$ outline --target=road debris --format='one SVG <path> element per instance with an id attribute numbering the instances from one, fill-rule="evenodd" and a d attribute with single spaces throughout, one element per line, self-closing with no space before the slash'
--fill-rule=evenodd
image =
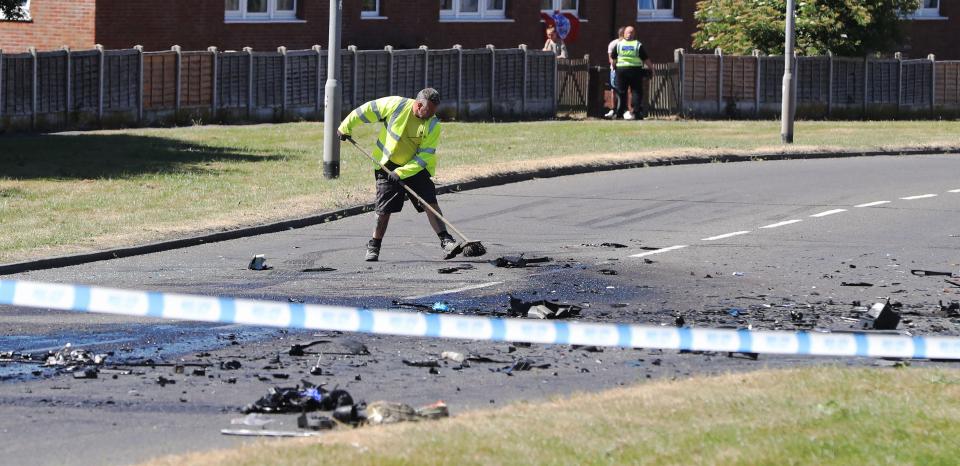
<path id="1" fill-rule="evenodd" d="M 948 305 L 944 305 L 942 299 L 939 303 L 941 316 L 951 318 L 960 318 L 960 302 L 954 301 Z"/>
<path id="2" fill-rule="evenodd" d="M 900 322 L 900 313 L 894 311 L 888 299 L 887 303 L 881 302 L 876 303 L 860 317 L 859 324 L 861 329 L 890 330 L 895 330 Z"/>
<path id="3" fill-rule="evenodd" d="M 330 430 L 336 428 L 336 422 L 331 418 L 324 416 L 316 416 L 303 412 L 297 419 L 297 426 L 302 429 L 319 430 Z"/>
<path id="4" fill-rule="evenodd" d="M 311 347 L 319 344 L 330 343 L 332 340 L 317 340 L 304 344 L 293 344 L 288 351 L 288 355 L 293 356 L 303 356 L 307 354 L 304 350 Z"/>
<path id="5" fill-rule="evenodd" d="M 501 368 L 489 369 L 493 372 L 502 372 L 512 377 L 514 371 L 528 371 L 535 368 L 538 369 L 548 369 L 551 365 L 548 363 L 537 364 L 533 359 L 527 358 L 520 358 L 510 365 Z"/>
<path id="6" fill-rule="evenodd" d="M 316 432 L 292 431 L 257 430 L 241 429 L 222 429 L 220 434 L 234 436 L 247 436 L 270 437 L 310 437 L 322 435 Z"/>
<path id="7" fill-rule="evenodd" d="M 549 257 L 537 257 L 527 258 L 522 255 L 516 256 L 503 256 L 490 261 L 490 264 L 502 268 L 523 268 L 532 264 L 549 262 L 553 260 Z"/>
<path id="8" fill-rule="evenodd" d="M 442 401 L 416 409 L 406 404 L 394 402 L 382 401 L 377 401 L 366 405 L 366 422 L 372 425 L 389 424 L 404 422 L 414 422 L 431 419 L 437 419 L 445 417 L 449 417 L 449 411 L 447 405 Z"/>
<path id="9" fill-rule="evenodd" d="M 402 362 L 404 364 L 411 367 L 423 367 L 436 368 L 440 367 L 439 361 L 435 360 L 411 360 L 403 359 Z"/>
<path id="10" fill-rule="evenodd" d="M 335 271 L 338 269 L 334 268 L 322 266 L 321 266 L 319 267 L 305 268 L 300 271 L 302 272 L 307 273 L 326 272 Z"/>
<path id="11" fill-rule="evenodd" d="M 255 427 L 262 427 L 275 421 L 266 417 L 259 413 L 251 413 L 241 418 L 235 418 L 231 420 L 231 425 L 243 425 Z"/>
<path id="12" fill-rule="evenodd" d="M 89 351 L 82 349 L 73 349 L 71 343 L 67 343 L 64 347 L 56 352 L 50 352 L 45 359 L 44 367 L 50 367 L 57 366 L 66 367 L 68 371 L 72 371 L 76 366 L 95 365 L 101 365 L 107 360 L 108 354 L 94 354 Z"/>
<path id="13" fill-rule="evenodd" d="M 841 286 L 856 287 L 870 287 L 874 286 L 874 284 L 867 282 L 841 282 Z"/>
<path id="14" fill-rule="evenodd" d="M 460 265 L 448 267 L 439 268 L 437 273 L 444 274 L 452 274 L 461 271 L 467 270 L 471 270 L 475 268 L 472 264 L 460 264 Z"/>
<path id="15" fill-rule="evenodd" d="M 532 302 L 526 302 L 510 296 L 510 306 L 509 315 L 515 317 L 520 316 L 529 318 L 546 319 L 564 319 L 579 316 L 582 308 L 579 306 L 568 304 L 562 304 L 550 301 L 543 300 Z"/>
<path id="16" fill-rule="evenodd" d="M 264 254 L 256 254 L 251 260 L 248 265 L 248 269 L 260 271 L 265 270 L 269 270 L 273 268 L 266 264 L 266 260 Z"/>
<path id="17" fill-rule="evenodd" d="M 928 270 L 915 269 L 911 270 L 911 274 L 917 276 L 946 276 L 956 278 L 960 278 L 955 275 L 951 272 L 932 271 Z"/>

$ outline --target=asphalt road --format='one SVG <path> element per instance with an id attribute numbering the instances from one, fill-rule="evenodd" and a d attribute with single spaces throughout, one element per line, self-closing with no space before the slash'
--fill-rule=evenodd
<path id="1" fill-rule="evenodd" d="M 424 217 L 409 207 L 392 221 L 379 263 L 361 262 L 374 216 L 368 214 L 314 227 L 148 255 L 17 275 L 8 278 L 153 290 L 387 308 L 396 300 L 429 304 L 443 299 L 459 313 L 488 315 L 505 312 L 509 295 L 528 300 L 546 299 L 583 306 L 582 321 L 673 324 L 679 315 L 691 326 L 848 330 L 854 327 L 858 308 L 888 297 L 903 304 L 900 330 L 916 334 L 958 335 L 960 320 L 936 316 L 939 301 L 958 301 L 960 289 L 937 277 L 913 277 L 911 268 L 960 273 L 960 157 L 943 155 L 719 164 L 648 168 L 546 179 L 442 196 L 441 207 L 460 228 L 488 247 L 487 257 L 445 262 Z M 0 464 L 128 464 L 156 456 L 234 445 L 245 440 L 220 435 L 242 406 L 262 396 L 271 385 L 292 386 L 302 378 L 346 389 L 358 399 L 402 401 L 416 406 L 442 399 L 456 412 L 653 379 L 803 364 L 888 365 L 889 361 L 761 356 L 758 360 L 721 354 L 678 354 L 674 351 L 609 349 L 597 353 L 573 347 L 528 347 L 498 343 L 282 331 L 4 307 L 0 312 L 0 350 L 41 351 L 66 344 L 113 352 L 112 361 L 181 359 L 214 363 L 203 375 L 176 374 L 171 366 L 137 367 L 132 374 L 81 380 L 21 365 L 2 366 Z M 462 370 L 444 362 L 436 374 L 401 362 L 436 358 L 446 349 L 483 355 L 502 363 L 475 363 Z M 549 256 L 553 261 L 524 269 L 495 268 L 484 260 L 523 253 L 528 257 Z M 324 375 L 309 375 L 319 355 L 296 357 L 285 354 L 290 345 L 318 339 L 330 340 L 317 346 Z M 511 375 L 496 371 L 520 356 L 551 366 Z M 345 339 L 356 339 L 368 345 L 371 355 L 345 355 Z M 252 271 L 245 268 L 253 254 L 265 254 L 272 271 Z M 271 429 L 296 429 L 295 416 L 277 415 Z M 454 274 L 438 274 L 437 268 L 461 263 L 474 267 Z M 222 370 L 217 364 L 230 359 L 242 362 L 240 370 Z M 174 385 L 157 385 L 159 375 L 175 381 Z M 320 266 L 336 271 L 303 272 Z"/>

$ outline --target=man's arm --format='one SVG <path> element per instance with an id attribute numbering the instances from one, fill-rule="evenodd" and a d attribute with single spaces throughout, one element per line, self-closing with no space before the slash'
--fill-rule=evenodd
<path id="1" fill-rule="evenodd" d="M 434 175 L 436 170 L 437 160 L 436 154 L 441 132 L 441 126 L 438 119 L 434 116 L 430 120 L 427 133 L 417 150 L 416 154 L 409 162 L 402 166 L 396 168 L 395 172 L 403 179 L 407 178 L 416 174 L 423 170 L 427 170 L 431 177 Z"/>
<path id="2" fill-rule="evenodd" d="M 342 121 L 338 128 L 338 134 L 345 136 L 350 136 L 354 128 L 361 123 L 371 123 L 375 121 L 383 121 L 391 110 L 387 108 L 390 103 L 389 98 L 383 98 L 367 102 L 356 108 Z"/>

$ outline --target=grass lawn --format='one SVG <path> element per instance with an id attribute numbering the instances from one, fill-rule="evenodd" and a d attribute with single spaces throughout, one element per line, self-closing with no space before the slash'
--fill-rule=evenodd
<path id="1" fill-rule="evenodd" d="M 440 421 L 341 430 L 313 438 L 264 443 L 240 448 L 158 459 L 150 465 L 276 465 L 502 464 L 955 464 L 960 455 L 960 372 L 954 369 L 874 368 L 848 368 L 826 366 L 791 370 L 765 371 L 649 383 L 593 394 L 584 394 L 535 403 L 518 403 L 496 410 L 465 413 Z"/>
<path id="2" fill-rule="evenodd" d="M 129 245 L 304 216 L 371 201 L 372 194 L 371 165 L 346 144 L 343 148 L 340 180 L 322 179 L 322 123 L 291 123 L 274 125 L 186 127 L 0 137 L 0 220 L 4 233 L 0 238 L 0 263 Z M 632 122 L 582 121 L 552 121 L 522 123 L 445 123 L 440 150 L 439 184 L 450 183 L 497 173 L 510 173 L 545 167 L 660 159 L 698 154 L 851 150 L 918 147 L 960 147 L 960 121 L 882 122 L 797 122 L 794 146 L 785 149 L 779 143 L 778 121 L 654 121 Z M 367 148 L 373 145 L 375 125 L 368 125 L 355 135 Z"/>

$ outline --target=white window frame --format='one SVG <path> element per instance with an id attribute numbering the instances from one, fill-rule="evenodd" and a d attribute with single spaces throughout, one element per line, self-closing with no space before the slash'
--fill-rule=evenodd
<path id="1" fill-rule="evenodd" d="M 247 13 L 248 0 L 238 0 L 239 10 L 227 10 L 225 5 L 225 22 L 295 22 L 299 21 L 297 17 L 297 9 L 299 0 L 293 0 L 293 10 L 277 10 L 277 0 L 263 0 L 267 2 L 267 11 L 263 13 Z"/>
<path id="2" fill-rule="evenodd" d="M 374 19 L 374 18 L 378 19 L 382 17 L 380 13 L 381 9 L 381 0 L 375 0 L 376 6 L 373 11 L 367 11 L 361 10 L 361 19 Z"/>
<path id="3" fill-rule="evenodd" d="M 23 17 L 16 19 L 9 19 L 0 11 L 0 21 L 7 21 L 5 20 L 14 21 L 31 21 L 32 19 L 30 13 L 30 0 L 24 0 L 21 9 L 23 13 Z"/>
<path id="4" fill-rule="evenodd" d="M 932 8 L 925 8 L 921 6 L 910 15 L 907 17 L 910 19 L 944 19 L 941 15 L 939 10 L 943 0 L 937 0 L 937 6 Z"/>
<path id="5" fill-rule="evenodd" d="M 672 6 L 668 9 L 654 8 L 641 8 L 640 4 L 641 0 L 637 0 L 637 21 L 651 21 L 675 19 L 675 4 L 674 0 L 670 0 Z M 659 0 L 652 0 L 655 6 Z"/>
<path id="6" fill-rule="evenodd" d="M 552 0 L 552 9 L 543 9 L 540 11 L 548 14 L 557 11 L 561 13 L 570 13 L 576 16 L 579 16 L 579 12 L 580 0 L 573 0 L 577 3 L 573 9 L 565 9 L 561 8 L 563 0 Z"/>
<path id="7" fill-rule="evenodd" d="M 506 10 L 507 0 L 503 0 L 503 8 L 497 9 L 492 8 L 492 0 L 478 0 L 478 8 L 476 12 L 461 12 L 461 0 L 451 0 L 453 9 L 440 9 L 440 21 L 502 21 L 507 20 L 506 15 Z"/>

